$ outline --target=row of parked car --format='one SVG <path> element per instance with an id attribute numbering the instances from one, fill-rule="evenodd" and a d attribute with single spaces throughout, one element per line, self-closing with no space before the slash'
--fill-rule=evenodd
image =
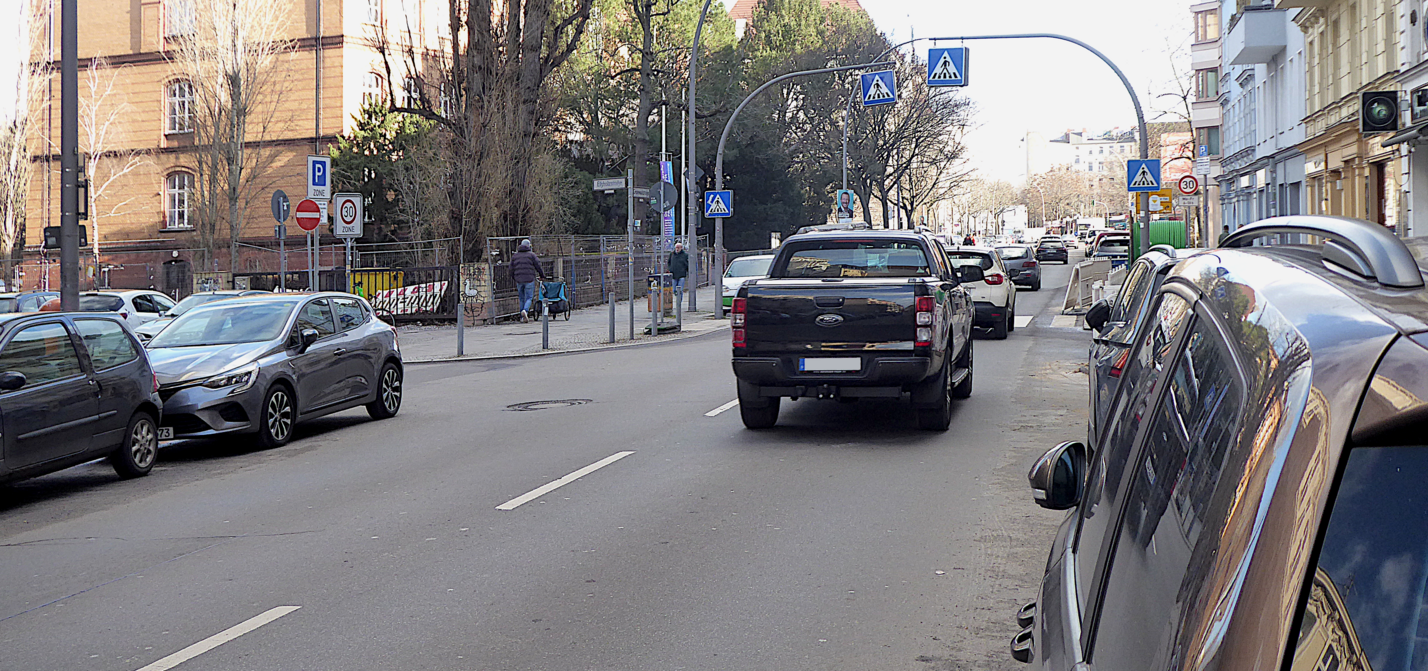
<path id="1" fill-rule="evenodd" d="M 1119 295 L 1086 314 L 1093 335 L 1088 435 L 1053 447 L 1033 464 L 1028 477 L 1036 504 L 1069 512 L 1049 553 L 1038 597 L 1015 614 L 1021 630 L 1010 643 L 1014 658 L 1048 669 L 1286 669 L 1290 671 L 1424 668 L 1428 599 L 1428 496 L 1422 495 L 1428 464 L 1428 240 L 1402 240 L 1376 223 L 1336 217 L 1294 216 L 1269 219 L 1233 232 L 1216 250 L 1155 249 L 1133 261 Z"/>
<path id="2" fill-rule="evenodd" d="M 265 448 L 288 443 L 296 423 L 363 405 L 374 419 L 392 418 L 401 406 L 403 369 L 396 331 L 361 297 L 343 293 L 214 292 L 195 294 L 176 304 L 165 297 L 166 308 L 134 329 L 131 309 L 155 292 L 116 292 L 126 303 L 84 299 L 105 297 L 103 293 L 82 295 L 79 312 L 13 311 L 0 316 L 0 483 L 38 476 L 105 456 L 123 478 L 148 474 L 155 463 L 161 439 L 245 436 Z"/>

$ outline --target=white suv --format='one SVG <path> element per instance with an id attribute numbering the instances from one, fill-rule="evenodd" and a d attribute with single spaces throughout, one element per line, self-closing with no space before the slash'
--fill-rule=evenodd
<path id="1" fill-rule="evenodd" d="M 1016 287 L 1009 279 L 1009 275 L 999 254 L 992 248 L 965 246 L 945 246 L 950 262 L 955 266 L 978 265 L 983 269 L 984 277 L 983 281 L 965 283 L 973 299 L 975 311 L 974 327 L 991 329 L 994 338 L 1005 339 L 1014 330 Z"/>

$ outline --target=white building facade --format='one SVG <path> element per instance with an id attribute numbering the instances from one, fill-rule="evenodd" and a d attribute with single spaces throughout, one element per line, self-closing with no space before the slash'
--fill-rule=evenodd
<path id="1" fill-rule="evenodd" d="M 1216 239 L 1221 229 L 1219 191 L 1215 178 L 1220 174 L 1220 159 L 1222 155 L 1221 129 L 1223 112 L 1220 105 L 1221 57 L 1220 2 L 1211 1 L 1190 5 L 1194 26 L 1194 33 L 1191 49 L 1191 57 L 1194 80 L 1191 92 L 1190 111 L 1190 124 L 1194 133 L 1197 159 L 1195 172 L 1200 176 L 1203 187 L 1201 218 L 1204 226 L 1198 238 L 1208 244 Z"/>
<path id="2" fill-rule="evenodd" d="M 1399 37 L 1399 71 L 1397 82 L 1406 93 L 1402 108 L 1403 130 L 1383 141 L 1385 147 L 1397 146 L 1402 157 L 1403 221 L 1400 234 L 1406 237 L 1428 235 L 1428 136 L 1428 89 L 1428 16 L 1428 0 L 1407 0 L 1399 4 L 1397 20 Z"/>
<path id="3" fill-rule="evenodd" d="M 1264 218 L 1305 212 L 1304 155 L 1295 147 L 1305 139 L 1305 89 L 1304 36 L 1293 20 L 1299 9 L 1276 9 L 1271 0 L 1224 0 L 1220 15 L 1228 17 L 1222 42 L 1219 101 L 1222 112 L 1221 136 L 1223 148 L 1217 182 L 1220 188 L 1221 222 L 1232 231 Z"/>

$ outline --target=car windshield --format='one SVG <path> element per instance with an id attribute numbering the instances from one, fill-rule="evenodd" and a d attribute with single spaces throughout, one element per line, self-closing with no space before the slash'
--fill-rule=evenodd
<path id="1" fill-rule="evenodd" d="M 219 304 L 188 312 L 177 318 L 149 343 L 150 348 L 202 346 L 207 345 L 222 345 L 273 340 L 284 334 L 287 321 L 294 304 L 286 302 L 223 305 Z"/>
<path id="2" fill-rule="evenodd" d="M 773 259 L 769 258 L 745 258 L 732 260 L 725 273 L 725 277 L 759 277 L 767 275 L 768 271 Z"/>
<path id="3" fill-rule="evenodd" d="M 953 266 L 979 265 L 984 270 L 989 270 L 993 268 L 993 262 L 990 255 L 984 253 L 960 251 L 948 251 L 948 257 Z"/>
<path id="4" fill-rule="evenodd" d="M 108 295 L 84 295 L 79 297 L 79 307 L 80 311 L 91 312 L 112 312 L 121 310 L 124 306 L 124 302 L 122 298 L 118 296 Z"/>
<path id="5" fill-rule="evenodd" d="M 165 313 L 165 316 L 175 317 L 183 314 L 200 305 L 218 300 L 232 297 L 231 295 L 219 294 L 193 294 L 183 299 L 172 308 Z"/>
<path id="6" fill-rule="evenodd" d="M 998 247 L 997 250 L 1003 259 L 1017 259 L 1027 257 L 1027 249 L 1019 246 L 1008 246 L 1006 247 Z"/>
<path id="7" fill-rule="evenodd" d="M 775 269 L 773 276 L 785 278 L 847 278 L 870 277 L 922 277 L 930 275 L 929 265 L 921 245 L 914 241 L 865 239 L 861 240 L 831 239 L 806 241 L 795 244 L 784 257 L 782 268 Z"/>
<path id="8" fill-rule="evenodd" d="M 1039 246 L 1044 247 L 1064 247 L 1064 243 L 1059 240 L 1043 240 L 1039 242 Z"/>

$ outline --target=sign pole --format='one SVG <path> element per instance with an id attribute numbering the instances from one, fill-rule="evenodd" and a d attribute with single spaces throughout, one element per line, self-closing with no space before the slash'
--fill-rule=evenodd
<path id="1" fill-rule="evenodd" d="M 632 168 L 627 168 L 627 253 L 628 257 L 627 264 L 629 312 L 629 339 L 634 340 L 634 314 L 633 291 L 634 281 L 633 277 L 634 271 L 634 192 L 633 185 L 634 173 Z"/>

